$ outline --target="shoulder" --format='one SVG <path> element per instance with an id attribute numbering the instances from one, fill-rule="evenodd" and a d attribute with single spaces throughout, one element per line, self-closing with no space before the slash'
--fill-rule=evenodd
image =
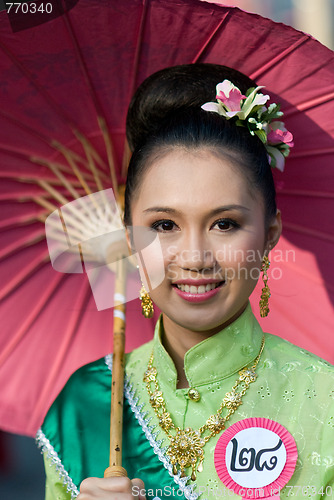
<path id="1" fill-rule="evenodd" d="M 334 398 L 334 366 L 321 358 L 274 335 L 265 334 L 266 341 L 265 346 L 261 360 L 258 366 L 259 371 L 266 380 L 270 381 L 270 385 L 275 388 L 276 394 L 279 390 L 283 394 L 292 394 L 297 400 L 297 396 L 310 403 L 321 403 L 323 411 L 329 408 L 333 410 Z"/>
<path id="2" fill-rule="evenodd" d="M 58 427 L 60 420 L 81 419 L 83 414 L 86 420 L 90 418 L 90 414 L 94 419 L 96 412 L 102 414 L 110 411 L 111 376 L 112 362 L 112 354 L 83 366 L 73 373 L 56 399 L 49 410 L 41 428 L 49 434 L 53 434 Z M 151 349 L 151 342 L 141 346 L 130 353 L 126 353 L 126 368 L 131 365 L 131 369 L 141 363 Z"/>
<path id="3" fill-rule="evenodd" d="M 77 422 L 79 425 L 83 417 L 88 420 L 93 417 L 95 412 L 101 412 L 103 408 L 103 403 L 110 397 L 111 373 L 104 357 L 94 362 L 85 365 L 73 373 L 56 399 L 50 408 L 46 416 L 42 425 L 42 430 L 47 436 L 54 437 L 59 433 L 59 428 L 65 428 L 64 424 Z"/>
<path id="4" fill-rule="evenodd" d="M 107 363 L 108 356 L 106 357 L 85 365 L 80 368 L 75 372 L 72 375 L 59 395 L 56 401 L 70 404 L 84 396 L 85 401 L 88 395 L 94 400 L 102 390 L 103 391 L 108 387 L 110 390 L 110 379 L 111 373 Z"/>
<path id="5" fill-rule="evenodd" d="M 334 376 L 334 366 L 328 362 L 314 354 L 291 343 L 275 335 L 265 333 L 265 349 L 263 359 L 267 359 L 268 363 L 272 362 L 275 366 L 277 368 L 284 372 L 287 372 L 296 369 L 311 373 L 321 373 Z"/>

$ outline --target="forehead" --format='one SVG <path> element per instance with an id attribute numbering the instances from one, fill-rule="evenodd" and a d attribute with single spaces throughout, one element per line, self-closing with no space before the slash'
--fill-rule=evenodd
<path id="1" fill-rule="evenodd" d="M 242 166 L 237 166 L 233 160 L 226 157 L 219 156 L 205 149 L 201 149 L 190 151 L 180 148 L 174 150 L 155 160 L 145 172 L 141 181 L 137 199 L 133 207 L 153 204 L 167 206 L 178 205 L 195 209 L 202 206 L 210 206 L 223 203 L 228 204 L 259 204 L 259 197 L 254 197 L 247 178 L 242 172 Z"/>

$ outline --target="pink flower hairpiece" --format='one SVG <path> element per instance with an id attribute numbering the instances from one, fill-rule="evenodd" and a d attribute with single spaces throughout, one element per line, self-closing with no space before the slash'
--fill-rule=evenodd
<path id="1" fill-rule="evenodd" d="M 227 119 L 236 119 L 236 125 L 248 128 L 251 135 L 257 135 L 266 147 L 270 165 L 277 168 L 281 171 L 284 171 L 285 159 L 289 154 L 292 146 L 293 148 L 293 136 L 285 127 L 283 122 L 278 119 L 284 115 L 280 110 L 280 106 L 275 103 L 270 104 L 269 107 L 265 106 L 270 97 L 258 92 L 263 86 L 248 89 L 244 96 L 239 89 L 228 80 L 223 81 L 216 86 L 216 96 L 217 102 L 208 102 L 203 105 L 202 109 L 208 111 L 215 112 L 223 116 Z"/>

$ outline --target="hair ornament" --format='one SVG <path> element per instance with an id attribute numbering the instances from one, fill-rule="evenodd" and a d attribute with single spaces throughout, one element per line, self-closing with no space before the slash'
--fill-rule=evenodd
<path id="1" fill-rule="evenodd" d="M 216 86 L 216 96 L 217 102 L 208 102 L 201 106 L 203 110 L 217 113 L 228 119 L 235 119 L 236 125 L 248 128 L 251 135 L 257 135 L 266 147 L 269 163 L 273 167 L 275 167 L 282 171 L 284 170 L 285 158 L 289 155 L 291 146 L 293 148 L 293 136 L 285 127 L 283 122 L 279 120 L 283 115 L 280 109 L 280 105 L 273 103 L 267 107 L 266 104 L 271 97 L 258 92 L 265 87 L 261 86 L 250 88 L 244 96 L 238 88 L 230 80 L 225 80 Z"/>

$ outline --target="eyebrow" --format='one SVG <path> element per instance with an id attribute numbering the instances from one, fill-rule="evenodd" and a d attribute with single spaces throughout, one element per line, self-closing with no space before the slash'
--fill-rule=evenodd
<path id="1" fill-rule="evenodd" d="M 250 211 L 250 209 L 241 205 L 236 204 L 232 204 L 230 205 L 217 207 L 210 212 L 210 215 L 214 215 L 218 214 L 222 212 L 233 210 Z M 169 207 L 165 207 L 155 206 L 144 210 L 144 213 L 165 213 L 178 214 L 181 213 L 177 210 Z"/>

